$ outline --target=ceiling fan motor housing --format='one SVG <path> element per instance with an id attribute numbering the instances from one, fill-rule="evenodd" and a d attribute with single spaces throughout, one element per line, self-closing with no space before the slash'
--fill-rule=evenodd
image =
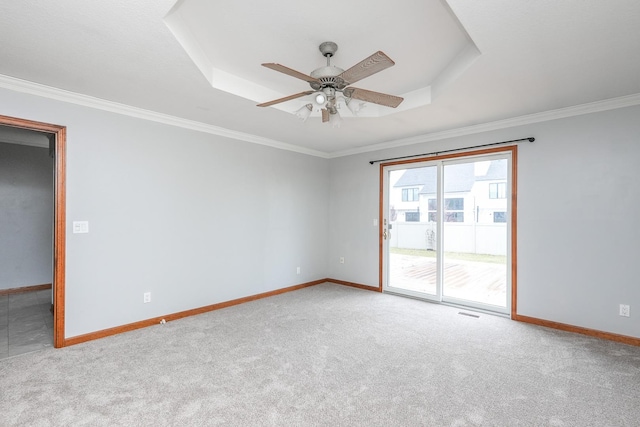
<path id="1" fill-rule="evenodd" d="M 321 82 L 321 85 L 316 82 L 311 82 L 310 85 L 314 90 L 318 90 L 325 87 L 332 87 L 339 90 L 343 89 L 346 86 L 344 80 L 338 76 L 344 72 L 344 69 L 334 66 L 331 65 L 327 66 L 321 67 L 313 71 L 310 75 Z"/>
<path id="2" fill-rule="evenodd" d="M 320 81 L 320 85 L 318 82 L 310 82 L 311 87 L 315 90 L 320 90 L 329 87 L 339 90 L 342 90 L 346 85 L 344 81 L 340 76 L 345 71 L 342 68 L 334 66 L 330 64 L 330 58 L 334 55 L 338 48 L 336 43 L 327 41 L 320 44 L 319 49 L 323 55 L 327 58 L 327 65 L 316 69 L 310 73 L 310 76 Z"/>

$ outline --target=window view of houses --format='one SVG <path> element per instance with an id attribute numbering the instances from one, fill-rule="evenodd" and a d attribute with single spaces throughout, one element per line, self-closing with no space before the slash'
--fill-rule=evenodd
<path id="1" fill-rule="evenodd" d="M 445 251 L 500 255 L 506 255 L 507 189 L 507 159 L 448 165 L 444 167 L 443 180 L 444 204 L 443 209 L 444 235 L 452 238 L 445 238 Z M 435 250 L 435 225 L 437 218 L 437 166 L 430 166 L 396 171 L 391 172 L 390 209 L 389 218 L 395 232 L 392 236 L 391 246 L 410 249 L 424 249 Z"/>

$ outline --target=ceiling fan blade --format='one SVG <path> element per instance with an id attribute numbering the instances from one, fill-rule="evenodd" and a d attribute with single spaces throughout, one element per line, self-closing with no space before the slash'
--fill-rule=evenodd
<path id="1" fill-rule="evenodd" d="M 262 66 L 269 68 L 299 79 L 309 82 L 309 83 L 314 82 L 320 83 L 319 80 L 308 75 L 297 71 L 277 63 L 263 63 Z"/>
<path id="2" fill-rule="evenodd" d="M 394 65 L 396 63 L 381 51 L 377 52 L 348 69 L 339 75 L 347 84 L 352 84 L 362 79 L 372 75 Z"/>
<path id="3" fill-rule="evenodd" d="M 343 93 L 346 97 L 356 99 L 381 105 L 390 107 L 395 108 L 403 101 L 402 97 L 357 88 L 350 87 L 345 89 L 344 89 Z"/>
<path id="4" fill-rule="evenodd" d="M 306 91 L 300 93 L 281 98 L 267 102 L 259 104 L 256 106 L 263 107 L 267 107 L 276 104 L 284 102 L 314 93 L 314 91 Z"/>
<path id="5" fill-rule="evenodd" d="M 329 121 L 330 119 L 330 115 L 329 111 L 325 108 L 321 110 L 322 112 L 322 122 L 324 123 Z"/>

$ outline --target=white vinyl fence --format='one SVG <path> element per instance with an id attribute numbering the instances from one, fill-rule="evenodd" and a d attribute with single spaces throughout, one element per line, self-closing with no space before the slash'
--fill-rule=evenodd
<path id="1" fill-rule="evenodd" d="M 469 224 L 445 223 L 444 228 L 444 252 L 453 252 L 498 255 L 507 255 L 507 228 L 505 223 L 489 224 Z M 395 248 L 436 250 L 436 224 L 432 222 L 392 222 L 390 246 Z"/>

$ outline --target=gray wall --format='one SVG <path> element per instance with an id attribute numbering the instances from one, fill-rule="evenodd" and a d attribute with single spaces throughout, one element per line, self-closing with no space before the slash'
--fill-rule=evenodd
<path id="1" fill-rule="evenodd" d="M 53 159 L 49 157 L 49 149 L 0 142 L 0 290 L 52 283 L 53 187 Z"/>
<path id="2" fill-rule="evenodd" d="M 533 143 L 523 142 L 519 147 L 518 177 L 518 314 L 636 337 L 640 337 L 640 270 L 637 263 L 640 258 L 640 229 L 637 225 L 637 216 L 640 211 L 640 166 L 640 107 L 625 108 L 441 141 L 334 159 L 330 166 L 330 214 L 329 277 L 378 286 L 378 249 L 377 231 L 371 221 L 378 216 L 379 167 L 370 165 L 369 160 L 413 154 L 532 136 L 538 139 Z M 631 304 L 631 317 L 623 318 L 618 315 L 619 303 Z M 339 256 L 345 256 L 345 264 L 339 264 Z"/>
<path id="3" fill-rule="evenodd" d="M 640 235 L 634 219 L 640 208 L 640 169 L 636 164 L 640 156 L 640 107 L 632 107 L 360 155 L 325 160 L 0 89 L 0 113 L 68 126 L 67 239 L 67 337 L 327 277 L 378 286 L 378 236 L 372 220 L 378 217 L 379 167 L 368 165 L 368 160 L 531 136 L 538 141 L 519 145 L 518 305 L 521 314 L 640 338 L 640 291 L 637 264 Z M 89 220 L 90 234 L 71 234 L 72 220 Z M 619 303 L 631 304 L 631 318 L 618 317 Z M 142 292 L 152 292 L 152 303 L 142 304 Z"/>
<path id="4" fill-rule="evenodd" d="M 326 277 L 328 176 L 327 160 L 211 135 L 6 90 L 0 90 L 0 114 L 67 126 L 67 205 L 66 338 L 154 317 L 269 291 Z M 71 234 L 73 220 L 89 220 L 89 234 Z M 143 292 L 152 292 L 152 303 L 143 304 Z M 300 265 L 301 275 L 295 274 Z"/>

